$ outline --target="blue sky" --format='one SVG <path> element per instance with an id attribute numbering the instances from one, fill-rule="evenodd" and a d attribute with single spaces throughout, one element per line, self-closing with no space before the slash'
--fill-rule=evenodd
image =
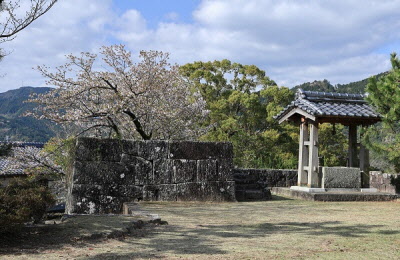
<path id="1" fill-rule="evenodd" d="M 136 9 L 146 18 L 148 27 L 155 30 L 160 22 L 171 22 L 171 21 L 183 23 L 192 23 L 193 21 L 192 13 L 201 1 L 199 0 L 172 0 L 174 1 L 166 0 L 123 0 L 121 1 L 114 1 L 113 5 L 117 9 L 119 14 L 121 14 L 130 9 Z M 174 17 L 175 13 L 178 16 Z"/>
<path id="2" fill-rule="evenodd" d="M 102 45 L 123 44 L 136 56 L 141 50 L 158 50 L 170 53 L 171 62 L 181 64 L 200 60 L 207 61 L 226 59 L 244 64 L 253 64 L 266 71 L 266 74 L 280 85 L 290 87 L 309 81 L 327 79 L 333 84 L 357 81 L 386 70 L 390 68 L 389 56 L 390 52 L 400 52 L 400 0 L 338 0 L 334 1 L 314 0 L 119 0 L 60 0 L 50 11 L 17 36 L 17 38 L 0 46 L 11 54 L 2 60 L 0 68 L 0 92 L 26 85 L 35 86 L 46 86 L 45 80 L 34 68 L 38 65 L 44 65 L 53 68 L 66 62 L 65 55 L 72 53 L 77 54 L 83 51 L 97 52 Z"/>

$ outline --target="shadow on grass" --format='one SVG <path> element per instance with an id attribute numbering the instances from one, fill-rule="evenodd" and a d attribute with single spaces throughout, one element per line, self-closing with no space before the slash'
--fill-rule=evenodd
<path id="1" fill-rule="evenodd" d="M 397 235 L 400 231 L 392 230 L 385 230 L 385 225 L 367 225 L 361 224 L 349 225 L 339 221 L 326 221 L 322 222 L 292 222 L 262 223 L 246 225 L 214 225 L 210 224 L 198 225 L 193 228 L 177 225 L 160 226 L 143 231 L 143 235 L 136 237 L 126 237 L 123 241 L 130 252 L 108 252 L 86 257 L 86 259 L 130 259 L 139 257 L 146 258 L 155 258 L 164 257 L 165 253 L 181 255 L 201 254 L 206 255 L 224 255 L 229 253 L 221 244 L 225 242 L 232 243 L 239 238 L 261 238 L 276 235 L 301 236 L 318 236 L 329 235 L 349 238 L 362 237 L 370 234 L 389 235 Z M 4 237 L 0 237 L 0 254 L 18 254 L 22 252 L 26 254 L 39 254 L 43 251 L 50 249 L 55 250 L 66 246 L 83 247 L 104 242 L 104 239 L 94 240 L 74 240 L 76 236 L 76 227 L 71 226 L 71 230 L 65 230 L 62 225 L 28 228 L 18 239 L 14 239 L 12 244 Z M 100 227 L 104 229 L 116 227 L 105 223 L 98 224 L 93 221 L 89 223 L 84 223 L 92 226 L 96 232 L 101 232 Z M 140 237 L 145 237 L 147 242 L 141 242 Z M 135 252 L 133 248 L 142 248 L 139 252 Z"/>
<path id="2" fill-rule="evenodd" d="M 272 200 L 277 201 L 286 201 L 295 200 L 292 198 L 290 198 L 277 195 L 272 195 Z"/>
<path id="3" fill-rule="evenodd" d="M 0 233 L 0 255 L 11 254 L 19 254 L 22 252 L 30 254 L 38 254 L 42 251 L 48 249 L 59 249 L 68 246 L 73 246 L 78 248 L 88 246 L 102 241 L 99 236 L 90 237 L 90 235 L 103 233 L 106 234 L 116 230 L 120 230 L 123 226 L 128 224 L 132 220 L 126 219 L 112 219 L 109 217 L 92 217 L 80 216 L 78 217 L 74 217 L 61 224 L 53 225 L 44 225 L 26 226 L 4 233 Z"/>
<path id="4" fill-rule="evenodd" d="M 164 230 L 162 236 L 155 235 L 151 236 L 149 243 L 145 245 L 150 252 L 144 257 L 163 257 L 162 253 L 167 253 L 181 255 L 187 255 L 191 254 L 204 255 L 227 254 L 229 253 L 220 245 L 230 239 L 232 244 L 237 238 L 258 238 L 267 237 L 275 234 L 293 236 L 301 235 L 310 236 L 314 236 L 331 235 L 350 238 L 361 237 L 370 234 L 392 235 L 399 234 L 400 231 L 386 230 L 375 230 L 384 227 L 383 225 L 345 225 L 337 221 L 311 223 L 305 222 L 283 222 L 271 224 L 267 223 L 252 225 L 199 225 L 195 228 L 191 229 L 186 229 L 180 226 L 170 226 Z M 139 256 L 134 252 L 121 254 L 117 253 L 98 254 L 87 259 L 131 259 Z M 129 245 L 133 241 L 126 241 Z"/>

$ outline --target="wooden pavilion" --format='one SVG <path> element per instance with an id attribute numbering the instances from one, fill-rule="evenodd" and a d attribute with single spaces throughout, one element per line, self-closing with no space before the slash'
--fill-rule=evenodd
<path id="1" fill-rule="evenodd" d="M 362 177 L 362 186 L 366 188 L 369 184 L 368 172 L 369 162 L 369 151 L 361 144 L 357 144 L 357 126 L 368 126 L 379 122 L 381 119 L 380 115 L 371 108 L 364 99 L 364 95 L 357 94 L 331 93 L 307 91 L 299 89 L 294 100 L 281 112 L 275 118 L 281 123 L 288 120 L 300 125 L 299 157 L 298 170 L 298 186 L 313 188 L 321 188 L 321 180 L 318 153 L 318 125 L 324 123 L 339 123 L 348 126 L 349 131 L 348 167 L 357 167 L 364 173 Z M 357 156 L 358 150 L 359 145 L 359 156 Z"/>

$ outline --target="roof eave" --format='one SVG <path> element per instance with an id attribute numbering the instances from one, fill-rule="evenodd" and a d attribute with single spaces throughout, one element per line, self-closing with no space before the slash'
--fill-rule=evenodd
<path id="1" fill-rule="evenodd" d="M 313 121 L 317 120 L 315 119 L 317 118 L 313 115 L 299 108 L 295 107 L 288 112 L 283 115 L 279 120 L 279 124 L 284 123 L 282 122 L 290 120 L 290 118 L 296 114 L 298 114 L 307 118 Z"/>

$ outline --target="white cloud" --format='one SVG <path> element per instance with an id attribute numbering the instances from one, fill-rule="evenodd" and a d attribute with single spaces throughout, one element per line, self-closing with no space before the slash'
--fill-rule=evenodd
<path id="1" fill-rule="evenodd" d="M 387 44 L 400 41 L 399 27 L 400 23 L 400 1 L 301 1 L 237 0 L 217 0 L 213 1 L 203 1 L 194 14 L 195 24 L 161 23 L 155 31 L 148 31 L 147 42 L 129 41 L 125 42 L 132 48 L 146 48 L 170 51 L 174 59 L 182 64 L 196 60 L 210 60 L 226 58 L 235 61 L 248 64 L 254 64 L 266 70 L 269 75 L 279 83 L 289 86 L 316 79 L 328 78 L 332 83 L 344 83 L 357 80 L 387 70 L 389 66 L 387 53 L 379 54 L 377 50 Z"/>
<path id="2" fill-rule="evenodd" d="M 165 17 L 167 20 L 173 21 L 177 21 L 179 18 L 179 14 L 175 12 L 170 12 L 166 14 Z"/>
<path id="3" fill-rule="evenodd" d="M 5 57 L 0 64 L 0 73 L 5 74 L 1 80 L 0 91 L 17 88 L 23 85 L 40 86 L 44 86 L 44 80 L 38 72 L 31 69 L 39 65 L 45 64 L 52 67 L 65 63 L 65 55 L 71 53 L 78 53 L 82 51 L 96 51 L 100 45 L 107 43 L 104 33 L 107 24 L 109 24 L 114 14 L 110 11 L 111 1 L 107 0 L 100 3 L 96 1 L 84 0 L 70 0 L 68 1 L 61 1 L 54 6 L 51 10 L 20 33 L 15 39 L 0 46 L 7 51 L 13 51 L 10 55 Z"/>
<path id="4" fill-rule="evenodd" d="M 7 73 L 0 83 L 0 90 L 20 87 L 21 83 L 37 86 L 44 84 L 39 74 L 29 69 L 34 65 L 43 64 L 53 66 L 62 64 L 64 55 L 72 52 L 89 51 L 97 51 L 100 45 L 123 42 L 135 53 L 150 49 L 170 52 L 172 61 L 182 64 L 199 60 L 207 61 L 227 58 L 233 61 L 245 64 L 254 64 L 265 70 L 269 76 L 280 84 L 292 87 L 297 84 L 325 78 L 334 83 L 344 83 L 361 79 L 388 69 L 390 65 L 388 52 L 400 50 L 386 48 L 400 45 L 400 0 L 338 0 L 334 1 L 282 0 L 203 0 L 193 13 L 194 23 L 178 23 L 179 13 L 170 12 L 153 30 L 146 25 L 150 22 L 137 10 L 126 10 L 119 16 L 112 5 L 118 5 L 118 1 L 104 0 L 93 1 L 87 0 L 70 0 L 60 2 L 47 14 L 19 35 L 17 39 L 1 47 L 15 51 L 1 62 L 0 73 Z"/>
<path id="5" fill-rule="evenodd" d="M 371 55 L 356 56 L 349 58 L 338 59 L 326 64 L 320 65 L 312 65 L 308 64 L 304 65 L 282 66 L 272 68 L 269 75 L 274 75 L 274 78 L 285 79 L 280 81 L 280 84 L 286 86 L 294 86 L 309 81 L 327 79 L 334 84 L 344 84 L 364 79 L 381 72 L 390 67 L 390 63 L 388 55 L 380 54 L 369 54 Z M 292 75 L 289 77 L 286 75 Z"/>

